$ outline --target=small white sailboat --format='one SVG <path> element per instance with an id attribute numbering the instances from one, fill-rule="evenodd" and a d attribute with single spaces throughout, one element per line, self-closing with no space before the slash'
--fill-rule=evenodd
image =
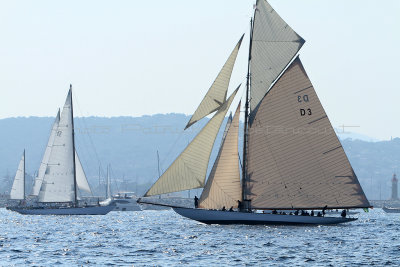
<path id="1" fill-rule="evenodd" d="M 101 201 L 100 204 L 102 206 L 106 206 L 111 204 L 112 202 L 112 198 L 111 187 L 109 171 L 109 165 L 107 165 L 107 174 L 106 191 L 106 196 L 105 200 Z"/>
<path id="2" fill-rule="evenodd" d="M 344 151 L 297 54 L 305 41 L 279 16 L 266 0 L 258 0 L 251 26 L 246 93 L 242 173 L 240 178 L 238 146 L 240 103 L 237 108 L 233 119 L 228 121 L 217 159 L 205 184 L 210 154 L 220 127 L 238 89 L 226 100 L 226 94 L 232 70 L 241 41 L 236 46 L 200 105 L 190 120 L 186 128 L 215 111 L 215 114 L 201 131 L 146 193 L 145 197 L 198 188 L 204 188 L 196 208 L 171 207 L 180 215 L 201 222 L 209 224 L 333 224 L 354 221 L 344 211 L 340 217 L 324 216 L 325 210 L 366 208 L 370 206 Z M 308 216 L 306 210 L 320 211 L 318 216 Z M 293 210 L 300 211 L 303 216 L 288 212 Z M 146 198 L 139 201 L 146 204 Z"/>
<path id="3" fill-rule="evenodd" d="M 105 215 L 115 207 L 111 205 L 106 206 L 94 205 L 80 205 L 79 201 L 79 189 L 91 192 L 81 163 L 75 149 L 74 122 L 73 116 L 72 85 L 70 87 L 67 98 L 61 113 L 59 113 L 53 125 L 47 147 L 39 170 L 39 174 L 34 185 L 32 195 L 37 196 L 37 205 L 28 207 L 24 206 L 9 207 L 8 209 L 22 214 L 41 215 Z"/>
<path id="4" fill-rule="evenodd" d="M 24 204 L 25 198 L 25 149 L 20 160 L 16 174 L 14 178 L 12 187 L 10 193 L 10 200 L 19 200 L 21 204 Z"/>

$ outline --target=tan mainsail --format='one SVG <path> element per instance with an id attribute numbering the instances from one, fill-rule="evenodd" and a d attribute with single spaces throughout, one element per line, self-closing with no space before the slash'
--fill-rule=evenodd
<path id="1" fill-rule="evenodd" d="M 242 41 L 244 35 L 243 35 L 231 53 L 229 57 L 212 85 L 205 96 L 197 109 L 186 126 L 185 129 L 189 127 L 206 116 L 217 110 L 225 102 L 230 79 L 235 61 Z"/>
<path id="2" fill-rule="evenodd" d="M 153 185 L 144 196 L 149 196 L 162 194 L 204 187 L 207 169 L 210 156 L 216 137 L 230 105 L 234 98 L 239 88 L 237 88 L 208 123 L 178 157 L 170 166 Z"/>
<path id="3" fill-rule="evenodd" d="M 304 39 L 295 32 L 274 10 L 266 0 L 258 0 L 254 17 L 254 24 L 251 49 L 251 91 L 250 108 L 252 112 L 255 109 L 267 92 L 273 82 L 295 56 L 304 43 Z"/>
<path id="4" fill-rule="evenodd" d="M 251 199 L 252 208 L 323 208 L 326 204 L 329 208 L 360 207 L 369 207 L 370 205 L 364 193 L 328 118 L 306 73 L 299 58 L 296 58 L 267 94 L 251 117 L 249 123 L 249 145 L 248 143 L 246 197 Z"/>
<path id="5" fill-rule="evenodd" d="M 240 102 L 231 123 L 227 128 L 226 135 L 222 142 L 221 148 L 217 157 L 199 201 L 199 207 L 207 209 L 220 209 L 224 207 L 228 208 L 232 207 L 237 208 L 237 201 L 242 199 L 239 167 L 238 148 L 239 121 L 240 113 Z"/>

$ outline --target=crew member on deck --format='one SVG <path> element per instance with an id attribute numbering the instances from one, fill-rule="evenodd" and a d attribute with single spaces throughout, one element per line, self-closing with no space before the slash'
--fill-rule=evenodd
<path id="1" fill-rule="evenodd" d="M 341 212 L 341 215 L 344 219 L 346 216 L 346 210 L 345 209 Z"/>
<path id="2" fill-rule="evenodd" d="M 237 200 L 238 204 L 238 210 L 240 211 L 242 208 L 242 202 L 239 200 Z"/>
<path id="3" fill-rule="evenodd" d="M 325 211 L 328 207 L 326 204 L 322 210 L 322 215 L 325 216 Z"/>
<path id="4" fill-rule="evenodd" d="M 194 202 L 195 208 L 198 208 L 198 199 L 196 195 L 194 198 Z"/>

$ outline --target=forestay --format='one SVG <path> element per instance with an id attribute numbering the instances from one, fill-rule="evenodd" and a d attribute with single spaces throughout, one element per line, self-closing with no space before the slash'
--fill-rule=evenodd
<path id="1" fill-rule="evenodd" d="M 238 149 L 239 119 L 240 115 L 240 102 L 231 123 L 228 121 L 220 149 L 217 157 L 199 201 L 199 207 L 207 209 L 220 209 L 224 207 L 228 208 L 232 207 L 237 208 L 237 200 L 242 200 L 239 166 Z"/>
<path id="2" fill-rule="evenodd" d="M 322 208 L 326 205 L 330 208 L 358 208 L 370 206 L 340 142 L 301 63 L 300 58 L 296 58 L 263 99 L 249 123 L 249 145 L 248 143 L 246 197 L 250 199 L 252 207 L 258 209 L 269 208 L 284 209 L 299 208 L 303 209 L 312 208 Z"/>
<path id="3" fill-rule="evenodd" d="M 304 39 L 295 32 L 275 11 L 266 0 L 258 0 L 256 6 L 251 48 L 251 89 L 250 108 L 252 112 L 255 109 L 267 92 L 273 82 L 289 63 L 297 53 L 304 43 Z"/>
<path id="4" fill-rule="evenodd" d="M 56 133 L 60 118 L 60 111 L 58 111 L 56 118 L 53 124 L 49 139 L 40 165 L 37 177 L 35 179 L 31 195 L 34 196 L 38 196 L 43 180 L 47 167 L 48 162 L 50 155 L 52 146 L 54 141 L 54 137 Z"/>
<path id="5" fill-rule="evenodd" d="M 192 116 L 185 128 L 186 129 L 201 119 L 215 111 L 225 102 L 228 88 L 233 68 L 243 37 L 242 36 L 230 55 L 217 77 L 205 96 L 197 109 Z"/>
<path id="6" fill-rule="evenodd" d="M 25 199 L 24 198 L 25 191 L 24 193 L 25 186 L 24 184 L 25 182 L 25 150 L 24 152 L 19 163 L 18 167 L 13 183 L 10 193 L 10 199 L 19 200 Z"/>
<path id="7" fill-rule="evenodd" d="M 72 119 L 73 121 L 72 112 L 72 93 L 70 89 L 60 116 L 60 121 L 55 136 L 43 181 L 39 194 L 39 202 L 73 202 L 75 197 L 74 186 L 74 159 L 73 138 Z"/>
<path id="8" fill-rule="evenodd" d="M 239 88 L 238 87 L 216 113 L 213 117 L 185 149 L 170 166 L 153 185 L 144 196 L 149 196 L 162 194 L 204 187 L 207 169 L 212 148 L 221 125 L 230 106 Z"/>

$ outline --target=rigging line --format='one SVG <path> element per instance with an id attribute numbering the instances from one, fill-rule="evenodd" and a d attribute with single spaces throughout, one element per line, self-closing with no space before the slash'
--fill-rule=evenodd
<path id="1" fill-rule="evenodd" d="M 112 189 L 111 185 L 113 184 L 113 181 L 117 190 L 117 192 L 120 192 L 119 186 L 116 179 L 112 177 L 115 177 L 115 174 L 111 165 L 110 163 L 109 165 L 109 173 L 110 179 L 109 177 L 110 181 L 110 192 L 112 196 Z"/>
<path id="2" fill-rule="evenodd" d="M 160 169 L 162 169 L 162 166 L 170 156 L 174 149 L 175 151 L 177 144 L 181 139 L 185 132 L 186 131 L 181 131 L 170 148 L 165 157 L 161 160 L 160 159 L 159 165 L 160 163 Z M 181 151 L 180 152 L 174 159 L 171 164 L 172 164 L 183 151 L 187 146 L 185 146 L 185 148 Z M 161 175 L 157 178 L 160 178 L 163 174 L 162 172 Z M 155 171 L 158 172 L 158 171 L 159 170 Z M 157 175 L 152 175 L 155 176 Z"/>
<path id="3" fill-rule="evenodd" d="M 92 147 L 98 164 L 102 173 L 104 174 L 105 172 L 104 173 L 102 162 L 101 162 L 96 149 L 94 145 L 94 143 L 91 136 L 89 130 L 87 133 L 90 143 Z M 83 114 L 83 111 L 81 107 L 77 98 L 75 98 L 75 101 L 78 108 L 81 114 Z M 86 129 L 88 129 L 88 127 L 86 123 L 85 117 L 83 115 L 81 118 L 83 124 Z"/>

